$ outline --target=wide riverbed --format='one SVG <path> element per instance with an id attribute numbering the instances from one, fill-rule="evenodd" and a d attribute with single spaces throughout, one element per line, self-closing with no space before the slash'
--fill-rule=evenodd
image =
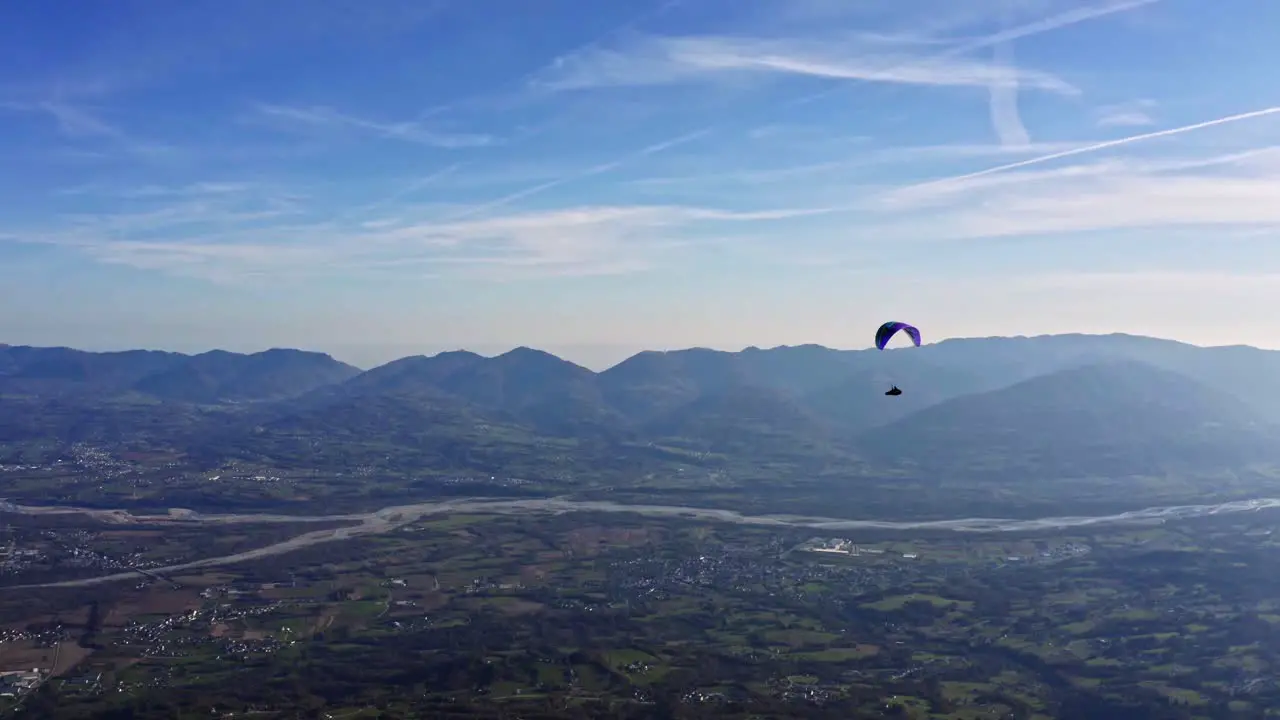
<path id="1" fill-rule="evenodd" d="M 509 500 L 458 500 L 389 507 L 370 513 L 323 516 L 260 515 L 248 514 L 204 515 L 176 508 L 165 515 L 132 515 L 126 510 L 106 510 L 64 507 L 26 506 L 0 502 L 0 511 L 35 515 L 58 514 L 84 514 L 110 523 L 167 522 L 197 524 L 354 522 L 351 527 L 305 532 L 286 541 L 227 556 L 205 559 L 166 567 L 148 568 L 149 572 L 168 573 L 231 564 L 282 553 L 315 544 L 386 532 L 429 516 L 449 513 L 520 514 L 590 512 L 632 513 L 648 516 L 682 517 L 711 521 L 782 527 L 804 527 L 827 530 L 920 530 L 966 532 L 1020 532 L 1053 530 L 1090 526 L 1141 523 L 1241 512 L 1280 507 L 1280 499 L 1264 498 L 1215 504 L 1155 507 L 1102 516 L 1069 516 L 1024 520 L 981 518 L 923 521 L 854 520 L 792 515 L 751 516 L 728 510 L 677 506 L 619 504 L 607 501 L 579 501 L 557 498 Z M 64 587 L 81 586 L 138 578 L 137 572 L 122 572 L 104 576 L 22 587 Z"/>

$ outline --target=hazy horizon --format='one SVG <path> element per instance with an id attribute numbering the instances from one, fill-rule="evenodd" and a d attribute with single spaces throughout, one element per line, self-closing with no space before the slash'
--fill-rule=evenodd
<path id="1" fill-rule="evenodd" d="M 1280 4 L 1175 0 L 1007 0 L 1001 3 L 774 0 L 719 4 L 664 0 L 619 4 L 558 0 L 533 8 L 496 3 L 399 0 L 367 5 L 204 0 L 168 5 L 131 0 L 69 14 L 25 3 L 0 8 L 0 148 L 6 157 L 0 213 L 0 341 L 17 344 L 253 351 L 275 345 L 323 350 L 364 367 L 420 349 L 543 347 L 593 367 L 642 348 L 805 344 L 864 348 L 880 321 L 907 319 L 931 338 L 1123 331 L 1206 344 L 1280 345 L 1271 311 L 1280 301 L 1280 96 L 1265 69 L 1280 50 L 1264 30 L 1280 22 Z"/>
<path id="2" fill-rule="evenodd" d="M 213 350 L 222 350 L 249 354 L 276 348 L 285 348 L 326 353 L 338 360 L 366 370 L 406 357 L 462 350 L 488 357 L 499 355 L 521 346 L 531 347 L 548 352 L 597 372 L 602 371 L 640 352 L 647 351 L 673 351 L 700 348 L 737 353 L 750 347 L 765 349 L 804 345 L 819 345 L 833 350 L 852 351 L 872 349 L 871 343 L 858 344 L 853 342 L 841 345 L 810 342 L 788 342 L 784 343 L 749 343 L 744 345 L 695 343 L 687 345 L 669 346 L 614 345 L 600 344 L 541 345 L 524 343 L 455 345 L 432 344 L 389 346 L 294 346 L 278 344 L 230 347 L 220 346 L 120 345 L 87 346 L 64 343 L 35 344 L 47 347 L 63 346 L 93 352 L 107 352 L 140 349 L 178 352 L 192 355 Z M 1114 330 L 1103 332 L 1024 333 L 1003 335 L 980 335 L 925 338 L 925 345 L 956 339 L 983 339 L 995 337 L 1035 337 L 1059 335 L 1127 335 L 1174 341 L 1202 347 L 1247 346 L 1262 350 L 1280 350 L 1280 348 L 1245 342 L 1200 343 L 1185 339 Z M 906 341 L 893 340 L 890 348 L 905 345 Z M 18 345 L 23 344 L 0 339 L 0 344 Z"/>

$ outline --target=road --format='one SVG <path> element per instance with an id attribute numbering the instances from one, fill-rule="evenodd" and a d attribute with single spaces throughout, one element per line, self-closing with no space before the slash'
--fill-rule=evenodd
<path id="1" fill-rule="evenodd" d="M 804 527 L 826 530 L 923 530 L 977 533 L 1042 531 L 1103 525 L 1159 522 L 1166 520 L 1244 512 L 1280 507 L 1280 498 L 1264 498 L 1215 504 L 1156 507 L 1103 516 L 1070 516 L 1023 520 L 983 518 L 924 521 L 851 520 L 795 515 L 746 515 L 730 510 L 675 506 L 623 504 L 606 501 L 577 501 L 559 498 L 509 500 L 466 499 L 388 507 L 371 513 L 324 516 L 261 515 L 249 514 L 203 515 L 176 509 L 164 515 L 132 515 L 126 510 L 107 510 L 29 506 L 0 503 L 2 511 L 34 515 L 51 514 L 84 514 L 111 523 L 152 523 L 161 522 L 214 525 L 269 522 L 308 523 L 340 521 L 356 522 L 354 526 L 305 532 L 285 541 L 239 553 L 147 570 L 154 573 L 170 573 L 237 563 L 287 552 L 312 545 L 390 531 L 429 516 L 452 513 L 519 514 L 586 512 L 610 512 L 778 527 Z M 44 584 L 13 586 L 5 589 L 85 586 L 138 578 L 139 572 L 129 571 L 102 576 Z"/>

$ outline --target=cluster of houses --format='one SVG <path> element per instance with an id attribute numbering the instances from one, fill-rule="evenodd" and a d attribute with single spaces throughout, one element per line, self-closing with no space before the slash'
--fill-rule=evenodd
<path id="1" fill-rule="evenodd" d="M 885 550 L 879 548 L 859 546 L 849 539 L 827 539 L 815 538 L 809 542 L 813 543 L 805 549 L 815 552 L 836 553 L 852 555 L 885 555 Z M 916 553 L 902 553 L 901 557 L 905 559 L 915 559 L 920 556 Z"/>
<path id="2" fill-rule="evenodd" d="M 43 680 L 45 675 L 40 669 L 33 669 L 29 671 L 22 670 L 18 671 L 0 672 L 0 697 L 11 698 L 20 696 L 37 687 Z"/>

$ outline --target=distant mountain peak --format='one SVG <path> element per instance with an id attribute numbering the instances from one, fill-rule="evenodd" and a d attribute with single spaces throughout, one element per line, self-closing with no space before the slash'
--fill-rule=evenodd
<path id="1" fill-rule="evenodd" d="M 485 357 L 470 350 L 460 349 L 457 350 L 452 350 L 439 352 L 429 358 L 436 359 L 456 359 L 479 360 Z M 417 355 L 416 357 L 429 357 L 424 355 Z"/>
<path id="2" fill-rule="evenodd" d="M 274 347 L 251 354 L 254 356 L 265 357 L 304 357 L 334 360 L 331 354 L 319 351 L 279 347 Z"/>
<path id="3" fill-rule="evenodd" d="M 495 357 L 494 359 L 502 358 L 513 359 L 530 359 L 534 358 L 543 359 L 553 359 L 565 362 L 569 362 L 547 351 L 526 346 L 517 346 Z"/>
<path id="4" fill-rule="evenodd" d="M 594 376 L 594 372 L 578 364 L 546 351 L 525 346 L 521 346 L 512 349 L 502 354 L 489 359 L 488 362 L 507 367 L 546 370 L 553 371 L 559 369 L 581 374 L 588 374 Z"/>
<path id="5" fill-rule="evenodd" d="M 963 473 L 999 458 L 1002 463 L 1022 467 L 1034 477 L 1086 474 L 1158 475 L 1182 468 L 1224 466 L 1272 456 L 1274 427 L 1238 399 L 1183 374 L 1130 358 L 1116 357 L 1039 375 L 1003 388 L 950 398 L 862 435 L 867 453 L 885 460 L 895 456 L 947 473 Z"/>
<path id="6" fill-rule="evenodd" d="M 1237 346 L 1210 348 L 1117 333 L 950 340 L 897 353 L 830 349 L 816 344 L 724 351 L 704 347 L 640 352 L 600 374 L 532 346 L 519 346 L 494 358 L 463 350 L 405 357 L 364 372 L 317 352 L 276 347 L 250 355 L 217 350 L 197 355 L 138 350 L 106 353 L 0 345 L 0 395 L 31 403 L 31 412 L 0 414 L 15 437 L 111 437 L 141 437 L 184 425 L 157 421 L 162 417 L 212 417 L 231 425 L 252 419 L 292 417 L 287 426 L 313 434 L 308 442 L 334 437 L 373 448 L 404 443 L 428 463 L 464 461 L 484 426 L 509 428 L 518 435 L 571 438 L 608 458 L 628 454 L 614 443 L 654 443 L 674 448 L 721 451 L 748 465 L 770 457 L 819 471 L 864 458 L 889 471 L 933 479 L 954 475 L 1027 483 L 1066 477 L 1215 473 L 1280 461 L 1280 435 L 1269 422 L 1280 422 L 1280 352 Z M 256 404 L 220 413 L 183 406 L 223 403 Z M 906 392 L 900 399 L 883 397 L 891 383 Z M 102 413 L 120 399 L 127 414 Z M 209 428 L 194 421 L 186 430 L 200 435 Z M 308 457 L 309 449 L 295 445 L 292 458 Z M 279 446 L 269 437 L 262 452 Z"/>

